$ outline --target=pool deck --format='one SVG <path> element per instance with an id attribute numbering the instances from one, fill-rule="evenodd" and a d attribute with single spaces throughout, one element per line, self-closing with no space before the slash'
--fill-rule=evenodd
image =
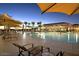
<path id="1" fill-rule="evenodd" d="M 14 38 L 10 39 L 2 40 L 2 36 L 0 36 L 0 56 L 17 56 L 18 52 L 18 48 L 12 45 L 12 43 L 17 43 L 23 45 L 30 43 L 33 43 L 36 47 L 38 45 L 42 45 L 46 47 L 50 47 L 52 52 L 55 53 L 57 53 L 59 51 L 64 51 L 64 56 L 79 56 L 79 45 L 77 44 L 74 45 L 72 44 L 63 43 L 62 41 L 62 43 L 57 41 L 50 41 L 46 40 L 48 41 L 44 40 L 43 40 L 39 38 L 33 38 L 30 36 L 26 34 L 25 35 L 23 38 L 22 34 L 18 34 L 18 38 Z"/>

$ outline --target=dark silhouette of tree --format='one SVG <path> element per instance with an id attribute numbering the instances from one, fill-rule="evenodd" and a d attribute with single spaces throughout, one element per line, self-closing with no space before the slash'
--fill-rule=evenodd
<path id="1" fill-rule="evenodd" d="M 35 31 L 34 28 L 35 22 L 31 22 L 32 24 L 32 30 Z"/>
<path id="2" fill-rule="evenodd" d="M 24 22 L 25 27 L 24 25 L 25 29 L 25 31 L 28 23 L 29 22 Z"/>
<path id="3" fill-rule="evenodd" d="M 30 26 L 30 23 L 28 23 L 28 26 Z"/>
<path id="4" fill-rule="evenodd" d="M 40 33 L 41 31 L 41 26 L 42 22 L 37 22 L 38 26 L 39 28 L 40 26 Z"/>

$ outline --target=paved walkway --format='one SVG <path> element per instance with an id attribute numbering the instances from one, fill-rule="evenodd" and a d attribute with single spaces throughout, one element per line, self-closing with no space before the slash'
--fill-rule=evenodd
<path id="1" fill-rule="evenodd" d="M 63 43 L 55 41 L 48 41 L 47 39 L 47 41 L 37 38 L 33 38 L 29 35 L 25 33 L 24 34 L 22 33 L 18 33 L 17 37 L 19 38 L 14 38 L 10 39 L 2 40 L 2 36 L 0 36 L 0 56 L 17 56 L 18 52 L 18 48 L 17 48 L 11 44 L 13 43 L 17 43 L 23 45 L 30 43 L 33 43 L 35 45 L 43 45 L 51 48 L 51 50 L 53 53 L 57 53 L 57 52 L 62 50 L 63 51 L 66 53 L 63 55 L 78 55 L 79 57 L 79 45 L 75 45 Z"/>

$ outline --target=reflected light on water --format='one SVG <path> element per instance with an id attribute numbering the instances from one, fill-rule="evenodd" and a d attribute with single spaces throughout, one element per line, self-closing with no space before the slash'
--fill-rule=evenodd
<path id="1" fill-rule="evenodd" d="M 70 33 L 68 31 L 68 43 L 70 40 Z"/>
<path id="2" fill-rule="evenodd" d="M 76 44 L 78 41 L 78 33 L 74 34 L 76 35 L 75 39 L 76 37 Z"/>
<path id="3" fill-rule="evenodd" d="M 61 34 L 60 33 L 55 36 L 58 36 L 58 38 L 56 39 L 60 40 L 61 38 Z"/>
<path id="4" fill-rule="evenodd" d="M 45 39 L 45 33 L 38 33 L 38 37 L 39 37 L 43 39 Z"/>
<path id="5" fill-rule="evenodd" d="M 42 33 L 41 36 L 41 38 L 45 39 L 45 33 Z"/>
<path id="6" fill-rule="evenodd" d="M 37 40 L 39 38 L 45 40 L 43 41 L 52 40 L 58 41 L 57 40 L 60 42 L 73 43 L 79 43 L 78 41 L 79 39 L 78 35 L 79 37 L 79 33 L 75 32 L 74 33 L 72 32 L 37 32 L 35 33 L 31 33 L 31 37 L 32 35 L 34 39 L 34 36 L 36 38 L 37 36 Z M 27 35 L 26 34 L 25 32 L 23 35 L 23 39 L 25 39 Z"/>
<path id="7" fill-rule="evenodd" d="M 78 33 L 74 33 L 74 36 L 70 37 L 71 34 L 68 32 L 68 42 L 72 42 L 71 41 L 72 38 L 74 42 L 77 43 L 78 43 Z"/>
<path id="8" fill-rule="evenodd" d="M 27 38 L 26 37 L 26 33 L 24 31 L 23 35 L 23 39 Z"/>

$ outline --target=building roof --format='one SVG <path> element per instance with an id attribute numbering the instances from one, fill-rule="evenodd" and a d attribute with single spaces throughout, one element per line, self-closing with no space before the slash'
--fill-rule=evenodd
<path id="1" fill-rule="evenodd" d="M 66 25 L 70 25 L 72 23 L 64 22 L 57 22 L 59 23 L 54 23 L 44 24 L 44 26 L 55 25 L 61 25 L 65 24 Z"/>

